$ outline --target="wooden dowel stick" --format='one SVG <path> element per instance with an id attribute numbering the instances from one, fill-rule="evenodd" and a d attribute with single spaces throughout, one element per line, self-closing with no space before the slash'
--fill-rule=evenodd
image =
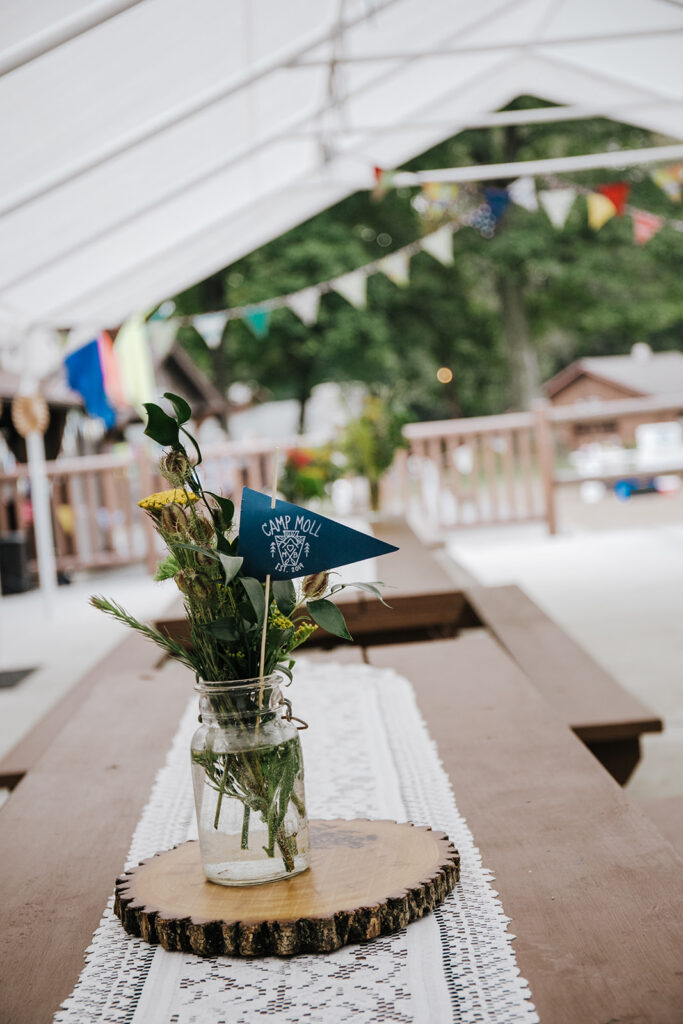
<path id="1" fill-rule="evenodd" d="M 261 643 L 260 667 L 259 678 L 263 680 L 264 674 L 268 620 L 268 613 L 270 597 L 271 581 L 271 575 L 267 574 L 265 584 L 265 609 Z M 271 509 L 275 509 L 277 488 L 279 463 L 279 455 L 280 449 L 276 446 L 273 456 L 273 471 L 271 493 Z M 262 688 L 259 695 L 259 708 L 261 707 L 262 701 Z"/>

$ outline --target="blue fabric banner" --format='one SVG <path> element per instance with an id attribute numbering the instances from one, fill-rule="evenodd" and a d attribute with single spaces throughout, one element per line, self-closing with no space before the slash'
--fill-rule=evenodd
<path id="1" fill-rule="evenodd" d="M 278 499 L 272 509 L 270 496 L 245 487 L 242 495 L 238 554 L 244 558 L 243 574 L 263 581 L 268 574 L 274 580 L 291 579 L 389 553 L 398 549 L 369 535 L 341 525 L 322 515 Z"/>
<path id="2" fill-rule="evenodd" d="M 109 429 L 116 423 L 116 415 L 106 396 L 97 338 L 65 357 L 68 385 L 82 396 L 88 414 L 102 419 Z"/>

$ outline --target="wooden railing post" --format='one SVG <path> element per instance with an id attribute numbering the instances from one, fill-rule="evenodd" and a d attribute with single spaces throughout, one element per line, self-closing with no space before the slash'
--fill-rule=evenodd
<path id="1" fill-rule="evenodd" d="M 143 514 L 143 525 L 145 541 L 145 563 L 148 570 L 151 574 L 155 573 L 158 561 L 156 549 L 156 535 L 152 521 L 148 515 Z M 149 453 L 145 448 L 137 453 L 136 459 L 139 470 L 140 492 L 143 497 L 154 491 L 154 481 Z"/>
<path id="2" fill-rule="evenodd" d="M 547 415 L 548 402 L 542 398 L 533 402 L 534 423 L 536 439 L 536 447 L 544 499 L 545 516 L 550 534 L 554 535 L 557 531 L 554 494 L 554 443 L 551 424 Z"/>

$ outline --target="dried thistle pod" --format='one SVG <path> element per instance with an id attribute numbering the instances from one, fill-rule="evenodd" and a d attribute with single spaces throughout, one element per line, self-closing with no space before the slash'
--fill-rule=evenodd
<path id="1" fill-rule="evenodd" d="M 330 575 L 328 571 L 323 571 L 306 576 L 303 581 L 302 588 L 304 596 L 308 599 L 313 599 L 321 597 L 327 590 L 329 583 L 329 577 Z"/>
<path id="2" fill-rule="evenodd" d="M 181 487 L 190 480 L 192 467 L 187 455 L 184 452 L 173 449 L 162 457 L 159 464 L 159 468 L 162 475 L 173 487 Z"/>

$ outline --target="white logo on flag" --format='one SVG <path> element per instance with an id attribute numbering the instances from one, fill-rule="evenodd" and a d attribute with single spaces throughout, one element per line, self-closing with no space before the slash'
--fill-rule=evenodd
<path id="1" fill-rule="evenodd" d="M 286 530 L 276 535 L 271 543 L 270 548 L 271 557 L 277 557 L 278 561 L 274 568 L 274 572 L 285 572 L 294 574 L 303 570 L 302 554 L 306 559 L 310 553 L 310 546 L 304 534 L 297 530 Z"/>

